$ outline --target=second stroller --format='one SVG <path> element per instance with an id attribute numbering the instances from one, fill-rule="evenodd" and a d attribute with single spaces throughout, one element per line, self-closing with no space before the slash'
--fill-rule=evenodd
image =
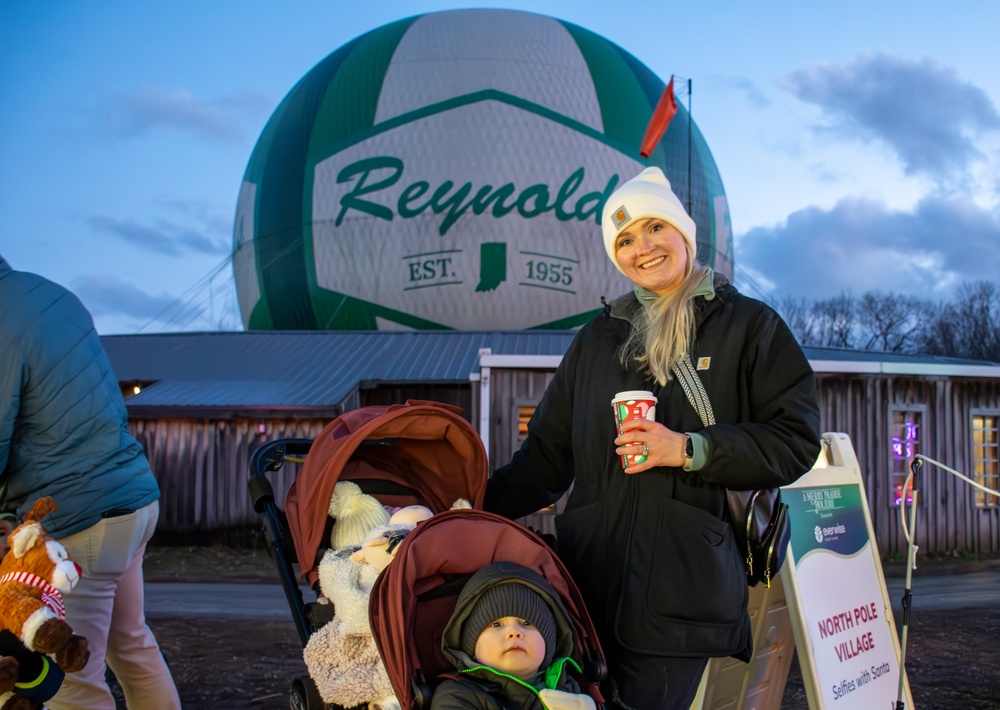
<path id="1" fill-rule="evenodd" d="M 369 611 L 372 632 L 396 696 L 403 710 L 428 710 L 435 687 L 442 679 L 457 676 L 455 664 L 443 653 L 441 639 L 467 581 L 482 568 L 497 562 L 515 563 L 544 579 L 545 584 L 534 587 L 546 596 L 552 589 L 558 598 L 550 601 L 550 606 L 557 605 L 573 629 L 556 631 L 553 646 L 569 653 L 573 665 L 580 667 L 575 679 L 580 688 L 594 699 L 597 708 L 604 704 L 598 687 L 605 674 L 605 662 L 595 631 L 576 584 L 552 549 L 534 532 L 500 516 L 479 510 L 452 510 L 437 514 L 417 526 L 401 543 L 393 562 L 383 571 L 372 589 Z"/>

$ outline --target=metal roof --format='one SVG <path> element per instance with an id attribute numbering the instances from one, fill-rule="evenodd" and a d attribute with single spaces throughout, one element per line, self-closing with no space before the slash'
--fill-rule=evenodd
<path id="1" fill-rule="evenodd" d="M 130 411 L 152 408 L 196 408 L 254 410 L 317 409 L 337 408 L 356 391 L 360 383 L 465 383 L 478 371 L 479 351 L 484 348 L 514 355 L 563 355 L 576 331 L 405 331 L 350 332 L 328 331 L 253 331 L 243 332 L 182 333 L 105 336 L 101 338 L 119 382 L 152 383 L 127 400 Z"/>
<path id="2" fill-rule="evenodd" d="M 952 357 L 930 355 L 854 350 L 843 348 L 821 347 L 802 347 L 814 371 L 818 373 L 890 374 L 930 376 L 977 377 L 995 378 L 1000 377 L 1000 363 Z"/>
<path id="3" fill-rule="evenodd" d="M 541 356 L 545 363 L 554 363 L 564 354 L 577 331 L 530 331 L 270 331 L 183 333 L 103 336 L 102 340 L 119 381 L 152 383 L 127 401 L 131 411 L 161 408 L 261 412 L 269 410 L 338 409 L 363 383 L 464 383 L 479 372 L 479 351 L 488 347 L 494 357 L 504 355 L 504 362 L 527 364 Z M 951 358 L 807 347 L 805 352 L 817 373 L 891 373 L 913 375 L 1000 377 L 1000 364 Z"/>

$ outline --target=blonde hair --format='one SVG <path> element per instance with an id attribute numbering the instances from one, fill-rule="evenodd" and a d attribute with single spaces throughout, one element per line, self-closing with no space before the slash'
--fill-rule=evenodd
<path id="1" fill-rule="evenodd" d="M 685 277 L 677 288 L 656 298 L 642 313 L 619 352 L 622 364 L 627 367 L 631 362 L 638 363 L 640 370 L 652 375 L 662 387 L 673 378 L 671 366 L 689 352 L 695 331 L 695 318 L 692 295 L 711 269 L 696 262 L 694 250 L 686 244 L 688 258 Z"/>

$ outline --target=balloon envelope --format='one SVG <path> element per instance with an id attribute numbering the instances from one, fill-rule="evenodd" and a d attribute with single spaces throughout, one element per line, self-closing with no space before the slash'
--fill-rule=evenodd
<path id="1" fill-rule="evenodd" d="M 621 295 L 631 287 L 606 257 L 600 226 L 601 209 L 613 189 L 651 164 L 661 166 L 696 222 L 699 259 L 732 277 L 732 240 L 725 191 L 708 146 L 682 105 L 650 158 L 639 157 L 640 143 L 665 83 L 627 51 L 592 32 L 553 18 L 519 11 L 475 9 L 430 13 L 394 22 L 357 37 L 325 58 L 295 85 L 271 117 L 253 151 L 240 190 L 234 228 L 234 268 L 241 311 L 247 329 L 389 329 L 412 328 L 484 330 L 575 327 L 600 310 L 600 298 Z"/>

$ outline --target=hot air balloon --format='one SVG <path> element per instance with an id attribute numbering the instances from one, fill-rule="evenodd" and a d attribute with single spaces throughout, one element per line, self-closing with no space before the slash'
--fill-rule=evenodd
<path id="1" fill-rule="evenodd" d="M 630 287 L 605 255 L 600 228 L 601 209 L 614 188 L 649 165 L 660 165 L 696 221 L 699 258 L 732 277 L 732 240 L 725 191 L 708 145 L 682 105 L 650 157 L 640 158 L 640 145 L 653 110 L 664 91 L 665 82 L 623 48 L 584 28 L 547 16 L 512 10 L 471 9 L 422 14 L 379 27 L 348 42 L 317 64 L 287 94 L 266 125 L 251 156 L 240 189 L 234 226 L 234 269 L 242 317 L 247 329 L 483 329 L 572 328 L 585 322 L 601 308 L 600 297 L 615 298 Z"/>

